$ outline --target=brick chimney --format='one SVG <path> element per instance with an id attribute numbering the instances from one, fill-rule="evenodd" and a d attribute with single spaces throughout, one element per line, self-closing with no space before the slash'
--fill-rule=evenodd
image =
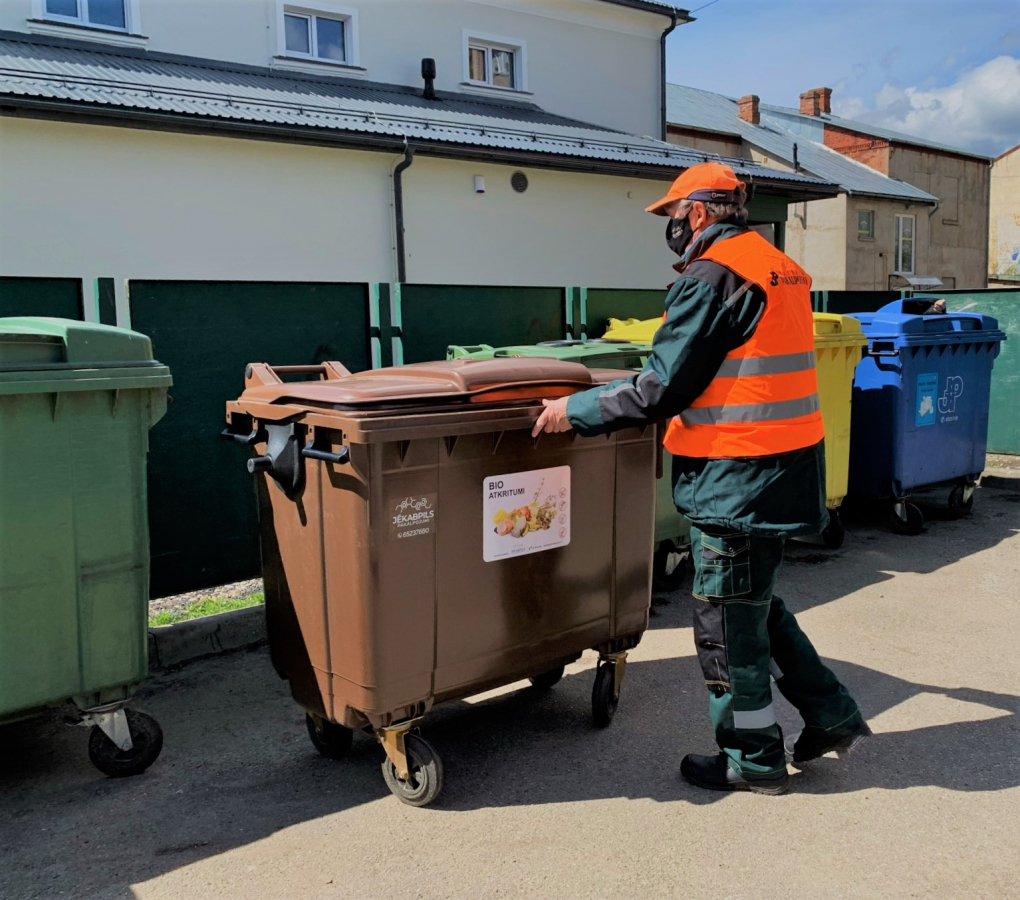
<path id="1" fill-rule="evenodd" d="M 738 116 L 743 120 L 752 124 L 756 125 L 760 124 L 760 117 L 759 106 L 760 98 L 756 95 L 745 95 L 738 100 Z"/>
<path id="2" fill-rule="evenodd" d="M 832 89 L 827 87 L 821 87 L 800 94 L 800 111 L 801 115 L 817 116 L 831 113 L 831 99 Z"/>

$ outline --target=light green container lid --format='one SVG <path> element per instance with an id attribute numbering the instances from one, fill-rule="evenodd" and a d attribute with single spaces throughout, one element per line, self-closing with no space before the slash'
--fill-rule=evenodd
<path id="1" fill-rule="evenodd" d="M 147 336 L 120 328 L 66 319 L 35 317 L 0 318 L 0 394 L 7 394 L 170 387 L 172 383 L 169 369 L 152 358 L 151 341 Z"/>

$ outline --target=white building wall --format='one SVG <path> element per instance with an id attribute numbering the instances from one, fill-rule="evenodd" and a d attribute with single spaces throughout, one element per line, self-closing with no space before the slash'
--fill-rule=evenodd
<path id="1" fill-rule="evenodd" d="M 420 67 L 423 56 L 437 60 L 437 89 L 532 101 L 548 111 L 638 135 L 659 136 L 660 37 L 669 19 L 596 0 L 315 0 L 320 3 L 358 12 L 360 72 L 323 64 L 303 63 L 320 74 L 364 77 L 373 81 L 420 86 Z M 277 0 L 138 0 L 141 32 L 147 37 L 147 50 L 261 66 L 278 65 Z M 524 41 L 527 57 L 527 94 L 465 87 L 463 30 Z M 14 31 L 31 31 L 32 0 L 0 0 L 0 28 Z M 90 34 L 79 29 L 66 29 L 67 37 L 86 38 Z"/>
<path id="2" fill-rule="evenodd" d="M 0 117 L 0 275 L 92 278 L 205 280 L 394 281 L 391 170 L 400 157 L 393 154 Z M 514 168 L 418 157 L 404 176 L 409 282 L 660 288 L 673 278 L 661 219 L 643 213 L 643 207 L 664 193 L 669 182 L 526 169 L 531 187 L 519 195 L 509 185 Z M 486 194 L 473 192 L 477 173 L 486 179 Z"/>
<path id="3" fill-rule="evenodd" d="M 664 219 L 644 213 L 644 207 L 665 194 L 670 182 L 648 180 L 418 158 L 404 176 L 407 247 L 407 277 L 410 282 L 541 286 L 578 285 L 600 287 L 661 289 L 676 278 L 671 266 L 676 260 L 664 242 Z M 524 171 L 530 181 L 527 191 L 518 195 L 509 184 L 514 171 Z M 473 175 L 484 176 L 486 193 L 473 193 Z"/>
<path id="4" fill-rule="evenodd" d="M 392 268 L 389 170 L 394 156 L 253 141 L 0 117 L 0 274 L 18 276 L 195 279 L 349 281 L 390 280 Z"/>

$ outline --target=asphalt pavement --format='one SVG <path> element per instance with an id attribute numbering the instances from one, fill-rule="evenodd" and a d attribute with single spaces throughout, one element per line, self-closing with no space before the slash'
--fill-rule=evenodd
<path id="1" fill-rule="evenodd" d="M 57 715 L 0 728 L 0 899 L 181 900 L 196 898 L 713 898 L 1015 898 L 1020 891 L 1020 492 L 982 487 L 970 519 L 952 520 L 937 506 L 926 507 L 930 525 L 918 538 L 893 535 L 868 510 L 851 517 L 842 550 L 791 542 L 778 589 L 818 648 L 857 697 L 877 735 L 847 760 L 827 759 L 793 773 L 791 793 L 781 797 L 713 794 L 690 787 L 677 776 L 682 754 L 713 750 L 705 690 L 694 655 L 688 589 L 655 601 L 650 631 L 630 659 L 618 713 L 610 729 L 595 731 L 589 713 L 595 655 L 586 654 L 551 692 L 520 685 L 434 709 L 422 728 L 445 762 L 445 789 L 436 806 L 419 810 L 402 805 L 386 791 L 380 772 L 381 749 L 360 734 L 347 761 L 320 758 L 307 739 L 302 714 L 262 650 L 223 655 L 153 676 L 137 702 L 160 720 L 167 736 L 163 755 L 145 775 L 129 779 L 106 779 L 87 762 L 85 730 L 65 727 Z M 795 712 L 781 704 L 780 721 L 791 732 L 799 727 Z"/>

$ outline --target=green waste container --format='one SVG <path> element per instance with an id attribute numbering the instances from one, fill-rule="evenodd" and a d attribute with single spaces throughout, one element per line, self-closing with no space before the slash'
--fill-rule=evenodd
<path id="1" fill-rule="evenodd" d="M 555 358 L 566 361 L 579 362 L 590 368 L 641 370 L 651 350 L 651 343 L 637 343 L 623 340 L 597 339 L 593 340 L 559 340 L 536 344 L 495 348 L 489 345 L 451 346 L 447 348 L 447 358 L 488 358 L 522 356 Z M 690 536 L 690 522 L 677 511 L 673 498 L 672 481 L 670 476 L 671 458 L 667 451 L 663 475 L 656 483 L 654 586 L 657 591 L 673 590 L 679 587 L 685 574 L 684 555 L 689 552 Z"/>
<path id="2" fill-rule="evenodd" d="M 162 733 L 154 719 L 123 706 L 146 675 L 149 565 L 146 489 L 148 430 L 165 414 L 170 371 L 152 358 L 151 342 L 146 336 L 117 328 L 53 318 L 0 318 L 0 722 L 24 718 L 47 708 L 71 702 L 76 708 L 73 720 L 92 727 L 88 754 L 101 771 L 114 776 L 136 774 L 156 760 L 162 745 Z"/>

